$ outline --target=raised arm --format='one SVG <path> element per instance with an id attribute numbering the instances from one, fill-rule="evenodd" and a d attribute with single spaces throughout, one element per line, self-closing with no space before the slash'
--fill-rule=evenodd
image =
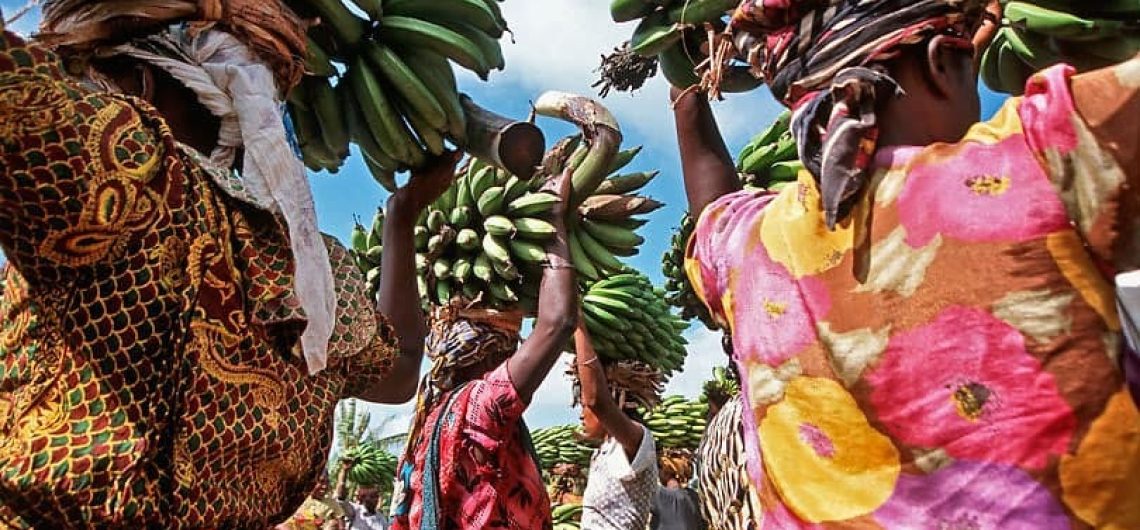
<path id="1" fill-rule="evenodd" d="M 685 92 L 673 87 L 671 91 L 677 136 L 690 215 L 697 219 L 707 205 L 723 195 L 739 190 L 741 186 L 732 158 L 724 144 L 708 101 L 701 93 L 694 91 Z"/>
<path id="2" fill-rule="evenodd" d="M 415 396 L 421 366 L 427 327 L 424 315 L 418 303 L 415 265 L 414 226 L 420 213 L 451 185 L 454 177 L 455 166 L 462 154 L 458 152 L 449 152 L 435 158 L 423 169 L 413 173 L 407 185 L 394 192 L 387 202 L 387 217 L 383 233 L 384 250 L 381 266 L 381 279 L 378 309 L 388 320 L 397 335 L 399 350 L 389 375 L 358 397 L 366 400 L 381 403 L 403 403 Z"/>
<path id="3" fill-rule="evenodd" d="M 565 171 L 550 183 L 562 199 L 552 213 L 551 223 L 556 227 L 556 235 L 546 248 L 547 258 L 541 282 L 537 317 L 531 334 L 522 344 L 517 353 L 507 360 L 507 369 L 513 384 L 523 402 L 528 403 L 557 360 L 575 327 L 578 311 L 578 304 L 574 270 L 570 260 L 567 240 L 566 217 L 572 210 L 567 205 L 570 192 L 570 171 Z"/>
<path id="4" fill-rule="evenodd" d="M 590 336 L 583 321 L 579 318 L 579 323 L 575 333 L 576 359 L 577 370 L 581 385 L 581 398 L 582 406 L 590 409 L 602 424 L 608 434 L 621 444 L 629 460 L 633 460 L 641 444 L 645 430 L 625 414 L 611 396 L 603 367 L 592 344 Z"/>

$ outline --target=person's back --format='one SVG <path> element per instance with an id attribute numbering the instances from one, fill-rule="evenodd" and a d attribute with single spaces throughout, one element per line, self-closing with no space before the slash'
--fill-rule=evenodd
<path id="1" fill-rule="evenodd" d="M 697 493 L 686 487 L 660 487 L 652 501 L 650 530 L 704 530 L 706 525 L 701 515 Z"/>
<path id="2" fill-rule="evenodd" d="M 1009 100 L 993 120 L 956 132 L 976 104 L 970 55 L 950 51 L 970 48 L 951 28 L 930 36 L 889 66 L 903 90 L 880 70 L 848 68 L 799 115 L 800 147 L 810 170 L 778 195 L 728 193 L 707 203 L 693 238 L 690 274 L 710 307 L 733 331 L 734 349 L 749 382 L 751 412 L 744 415 L 746 440 L 760 460 L 752 474 L 768 522 L 792 526 L 826 522 L 840 529 L 870 524 L 896 529 L 965 525 L 978 528 L 1136 527 L 1140 522 L 1140 504 L 1115 499 L 1134 498 L 1140 455 L 1140 416 L 1123 382 L 1119 325 L 1107 272 L 1137 263 L 1135 227 L 1123 213 L 1135 207 L 1136 172 L 1117 151 L 1116 137 L 1135 146 L 1135 129 L 1104 127 L 1111 105 L 1134 112 L 1137 106 L 1088 97 L 1098 88 L 1136 102 L 1134 63 L 1082 84 L 1061 67 L 1048 70 L 1031 81 L 1026 97 Z M 839 17 L 874 39 L 890 35 L 859 15 Z M 935 10 L 936 1 L 907 3 Z"/>

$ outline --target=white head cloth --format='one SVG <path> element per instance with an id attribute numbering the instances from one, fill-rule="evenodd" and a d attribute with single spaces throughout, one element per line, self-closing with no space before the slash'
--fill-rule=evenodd
<path id="1" fill-rule="evenodd" d="M 303 163 L 296 157 L 287 140 L 282 107 L 272 70 L 259 61 L 251 50 L 230 34 L 219 30 L 207 30 L 190 36 L 178 30 L 171 30 L 170 44 L 176 44 L 187 56 L 180 60 L 155 53 L 131 44 L 117 46 L 112 52 L 137 58 L 161 68 L 195 92 L 200 102 L 221 121 L 217 147 L 209 156 L 211 162 L 224 169 L 232 167 L 239 149 L 244 149 L 241 178 L 246 188 L 265 208 L 281 214 L 287 224 L 292 252 L 295 260 L 295 290 L 308 321 L 300 340 L 309 372 L 314 374 L 326 368 L 328 343 L 332 334 L 336 305 L 333 275 L 326 247 L 318 230 L 315 208 Z"/>

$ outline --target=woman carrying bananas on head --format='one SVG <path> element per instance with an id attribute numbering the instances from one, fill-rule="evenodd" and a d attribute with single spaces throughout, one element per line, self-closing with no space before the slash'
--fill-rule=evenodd
<path id="1" fill-rule="evenodd" d="M 301 76 L 305 25 L 279 1 L 132 2 L 51 0 L 43 3 L 43 40 L 62 55 L 5 31 L 0 45 L 0 245 L 10 260 L 4 271 L 7 287 L 0 310 L 0 528 L 266 528 L 289 517 L 323 475 L 335 404 L 348 396 L 382 402 L 403 402 L 414 394 L 426 324 L 405 293 L 415 292 L 412 229 L 420 210 L 450 184 L 457 156 L 450 153 L 431 162 L 391 199 L 383 287 L 378 308 L 364 294 L 363 280 L 341 244 L 319 233 L 303 166 L 289 146 L 281 98 Z"/>
<path id="2" fill-rule="evenodd" d="M 497 528 L 540 530 L 552 526 L 550 504 L 530 438 L 521 417 L 533 395 L 555 363 L 574 329 L 578 310 L 575 276 L 567 244 L 566 217 L 575 214 L 567 205 L 570 191 L 570 170 L 550 179 L 545 187 L 561 198 L 548 219 L 556 228 L 556 236 L 546 245 L 537 314 L 531 335 L 519 345 L 520 314 L 454 304 L 435 308 L 426 344 L 433 366 L 421 385 L 416 412 L 393 496 L 393 530 L 420 529 L 451 530 Z"/>
<path id="3" fill-rule="evenodd" d="M 652 432 L 636 418 L 637 406 L 651 407 L 659 401 L 662 379 L 659 371 L 643 363 L 630 361 L 604 366 L 593 347 L 584 320 L 580 319 L 575 338 L 578 400 L 582 408 L 583 431 L 586 439 L 603 443 L 592 459 L 582 503 L 582 527 L 603 530 L 645 530 L 649 521 L 650 504 L 658 488 L 658 474 L 656 462 L 656 448 Z"/>
<path id="4" fill-rule="evenodd" d="M 1135 356 L 1124 350 L 1111 284 L 1113 272 L 1140 268 L 1140 57 L 1111 68 L 1078 74 L 1070 66 L 1056 65 L 1029 78 L 1024 97 L 1010 98 L 992 120 L 980 122 L 975 59 L 994 33 L 1001 6 L 966 0 L 746 0 L 735 10 L 728 31 L 714 45 L 718 61 L 735 56 L 748 61 L 782 103 L 790 107 L 803 170 L 796 184 L 774 194 L 742 191 L 708 104 L 694 92 L 674 91 L 674 111 L 690 211 L 701 216 L 688 247 L 687 271 L 712 314 L 730 330 L 745 397 L 744 430 L 749 469 L 764 524 L 784 528 L 915 528 L 960 527 L 1000 529 L 1139 528 L 1140 516 L 1140 414 L 1128 388 L 1140 390 Z M 716 67 L 705 80 L 715 85 Z"/>

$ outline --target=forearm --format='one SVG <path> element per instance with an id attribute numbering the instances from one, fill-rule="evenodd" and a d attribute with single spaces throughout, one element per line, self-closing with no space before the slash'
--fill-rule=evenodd
<path id="1" fill-rule="evenodd" d="M 384 251 L 381 264 L 381 276 L 378 309 L 388 320 L 395 331 L 399 346 L 398 358 L 394 364 L 391 380 L 409 379 L 413 381 L 417 379 L 423 352 L 423 343 L 427 330 L 423 313 L 418 302 L 419 297 L 414 260 L 415 255 L 413 234 L 415 219 L 418 213 L 401 200 L 394 198 L 388 201 L 388 213 L 383 236 Z"/>
<path id="2" fill-rule="evenodd" d="M 698 217 L 705 207 L 720 196 L 739 190 L 741 186 L 732 158 L 723 141 L 708 101 L 699 93 L 690 91 L 685 94 L 673 87 L 671 94 L 674 100 L 674 116 L 689 211 L 694 218 Z"/>
<path id="3" fill-rule="evenodd" d="M 576 363 L 581 389 L 581 398 L 582 406 L 592 409 L 596 413 L 610 409 L 616 409 L 617 405 L 613 400 L 609 392 L 604 370 L 593 346 L 589 334 L 580 324 L 575 333 Z"/>
<path id="4" fill-rule="evenodd" d="M 578 307 L 574 270 L 569 266 L 569 253 L 564 230 L 560 230 L 554 241 L 547 246 L 547 254 L 554 265 L 544 269 L 540 290 L 538 313 L 532 333 L 520 347 L 518 352 L 507 361 L 507 368 L 515 388 L 524 401 L 528 402 L 557 360 L 575 325 Z"/>

